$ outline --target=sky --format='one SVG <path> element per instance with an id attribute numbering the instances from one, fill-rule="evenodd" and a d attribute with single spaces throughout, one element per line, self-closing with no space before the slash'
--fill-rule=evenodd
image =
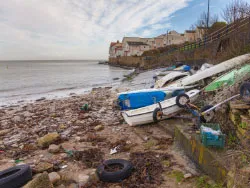
<path id="1" fill-rule="evenodd" d="M 1 0 L 0 7 L 0 60 L 52 60 L 75 59 L 107 59 L 110 42 L 120 40 L 125 36 L 154 37 L 167 32 L 167 30 L 175 30 L 179 32 L 183 32 L 187 29 L 189 29 L 191 24 L 195 23 L 202 12 L 207 10 L 207 0 Z M 220 15 L 223 8 L 230 0 L 211 0 L 211 13 Z M 250 3 L 250 0 L 246 1 Z"/>

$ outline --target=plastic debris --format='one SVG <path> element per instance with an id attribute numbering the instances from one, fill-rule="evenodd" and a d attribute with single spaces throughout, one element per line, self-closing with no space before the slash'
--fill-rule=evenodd
<path id="1" fill-rule="evenodd" d="M 16 159 L 15 162 L 17 164 L 23 162 L 25 160 Z"/>
<path id="2" fill-rule="evenodd" d="M 85 104 L 79 109 L 83 111 L 88 111 L 89 109 L 89 108 L 88 104 Z"/>
<path id="3" fill-rule="evenodd" d="M 64 169 L 68 167 L 68 165 L 64 165 L 59 168 Z"/>
<path id="4" fill-rule="evenodd" d="M 110 154 L 112 155 L 118 152 L 118 150 L 117 152 L 118 146 L 116 146 L 116 147 L 110 150 Z"/>

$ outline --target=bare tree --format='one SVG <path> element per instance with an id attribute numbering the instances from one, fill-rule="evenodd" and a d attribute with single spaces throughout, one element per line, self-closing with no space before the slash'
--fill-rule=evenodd
<path id="1" fill-rule="evenodd" d="M 223 19 L 228 23 L 232 23 L 242 18 L 244 18 L 248 16 L 250 16 L 250 5 L 246 2 L 243 0 L 232 0 L 223 10 L 222 15 Z"/>
<path id="2" fill-rule="evenodd" d="M 203 14 L 202 12 L 198 20 L 195 25 L 198 27 L 207 27 L 207 20 L 208 16 L 207 12 L 204 11 Z M 209 15 L 209 20 L 208 27 L 211 27 L 214 23 L 218 22 L 219 19 L 217 14 L 214 15 L 210 16 Z"/>

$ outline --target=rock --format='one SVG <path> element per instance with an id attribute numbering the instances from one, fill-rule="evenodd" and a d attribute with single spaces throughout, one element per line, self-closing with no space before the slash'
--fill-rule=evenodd
<path id="1" fill-rule="evenodd" d="M 23 116 L 27 118 L 32 116 L 33 114 L 27 111 L 26 110 L 23 114 Z"/>
<path id="2" fill-rule="evenodd" d="M 33 171 L 36 173 L 40 173 L 46 171 L 51 171 L 53 168 L 53 164 L 46 162 L 40 162 L 39 164 L 34 167 Z"/>
<path id="3" fill-rule="evenodd" d="M 60 137 L 58 133 L 56 132 L 52 133 L 49 133 L 46 135 L 42 137 L 37 140 L 38 144 L 38 146 L 43 147 L 47 147 L 51 144 L 58 140 Z"/>
<path id="4" fill-rule="evenodd" d="M 24 119 L 19 116 L 14 116 L 12 120 L 16 123 L 18 123 L 22 121 L 24 121 L 22 120 Z"/>
<path id="5" fill-rule="evenodd" d="M 51 153 L 58 153 L 60 150 L 60 146 L 53 144 L 49 146 L 48 151 Z"/>
<path id="6" fill-rule="evenodd" d="M 63 184 L 60 185 L 55 188 L 65 188 L 67 187 Z"/>
<path id="7" fill-rule="evenodd" d="M 34 100 L 36 101 L 39 102 L 37 101 L 42 101 L 46 99 L 45 97 L 41 97 L 41 98 Z"/>
<path id="8" fill-rule="evenodd" d="M 0 131 L 0 136 L 4 136 L 5 135 L 11 131 L 11 129 L 5 129 Z"/>
<path id="9" fill-rule="evenodd" d="M 40 174 L 34 177 L 33 180 L 32 180 L 26 184 L 23 188 L 46 188 L 44 187 L 49 188 L 53 188 L 53 187 L 52 183 L 51 183 L 47 172 L 42 173 L 44 174 Z"/>
<path id="10" fill-rule="evenodd" d="M 99 113 L 105 113 L 106 112 L 106 108 L 104 107 L 102 107 L 99 111 Z"/>
<path id="11" fill-rule="evenodd" d="M 66 188 L 78 188 L 78 185 L 76 183 L 72 183 Z"/>
<path id="12" fill-rule="evenodd" d="M 60 179 L 61 178 L 60 175 L 56 172 L 52 172 L 48 174 L 49 178 L 51 183 L 53 184 L 57 183 Z"/>
<path id="13" fill-rule="evenodd" d="M 89 176 L 84 174 L 80 174 L 79 173 L 78 178 L 79 187 L 83 187 L 87 184 L 89 180 Z"/>
<path id="14" fill-rule="evenodd" d="M 100 131 L 104 129 L 104 126 L 102 125 L 98 125 L 94 127 L 95 132 L 96 131 Z"/>
<path id="15" fill-rule="evenodd" d="M 184 178 L 187 179 L 192 177 L 192 174 L 190 173 L 188 173 L 184 175 Z"/>

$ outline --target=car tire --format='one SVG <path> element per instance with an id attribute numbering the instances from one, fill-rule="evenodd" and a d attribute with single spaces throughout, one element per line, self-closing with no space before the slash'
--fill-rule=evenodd
<path id="1" fill-rule="evenodd" d="M 0 187 L 3 188 L 19 188 L 23 186 L 29 181 L 32 179 L 32 173 L 31 169 L 29 165 L 19 165 L 2 171 L 0 173 Z"/>
<path id="2" fill-rule="evenodd" d="M 104 164 L 99 165 L 97 169 L 97 173 L 101 181 L 106 182 L 120 182 L 125 179 L 129 177 L 131 175 L 133 167 L 132 163 L 126 160 L 122 159 L 110 159 L 112 160 L 107 160 L 102 163 Z M 109 166 L 113 166 L 111 165 L 121 165 L 122 167 L 123 168 L 119 170 L 114 172 L 110 172 L 105 169 L 105 167 Z"/>

